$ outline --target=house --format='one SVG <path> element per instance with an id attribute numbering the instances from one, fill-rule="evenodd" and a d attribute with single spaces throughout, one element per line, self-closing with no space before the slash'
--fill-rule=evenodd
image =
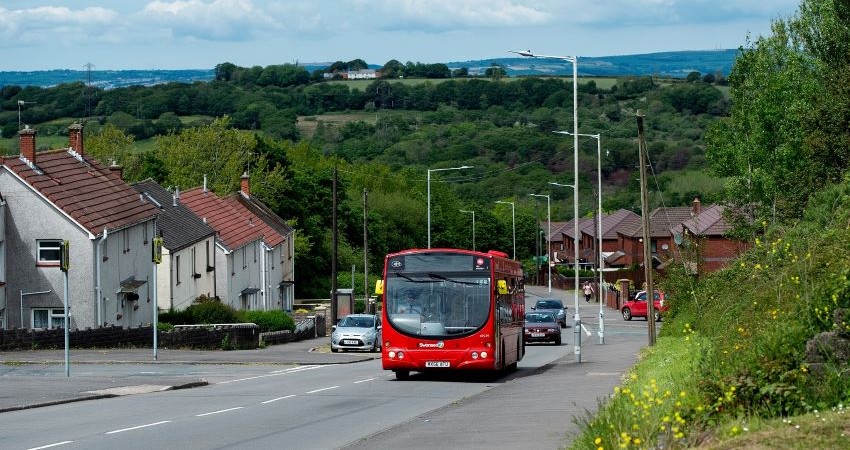
<path id="1" fill-rule="evenodd" d="M 346 72 L 342 77 L 349 80 L 360 79 L 375 79 L 380 77 L 380 73 L 375 70 L 371 69 L 363 69 L 359 70 L 350 70 Z"/>
<path id="2" fill-rule="evenodd" d="M 575 221 L 571 220 L 567 222 L 562 222 L 557 231 L 553 231 L 553 239 L 561 250 L 558 254 L 558 260 L 563 263 L 573 265 L 575 258 Z M 594 252 L 591 239 L 590 247 L 584 246 L 580 238 L 578 248 L 579 250 L 579 264 L 588 264 L 588 258 L 592 257 Z M 583 231 L 592 232 L 594 222 L 592 218 L 579 218 L 578 224 L 579 230 L 579 238 Z"/>
<path id="3" fill-rule="evenodd" d="M 288 310 L 292 308 L 294 289 L 294 231 L 285 222 L 250 194 L 249 178 L 246 173 L 242 178 L 240 192 L 223 198 L 206 189 L 206 185 L 184 192 L 179 199 L 196 215 L 200 217 L 216 231 L 215 261 L 216 279 L 216 293 L 225 303 L 242 310 Z"/>
<path id="4" fill-rule="evenodd" d="M 653 265 L 657 266 L 673 258 L 674 244 L 670 229 L 675 226 L 692 217 L 693 211 L 691 207 L 660 207 L 650 212 L 650 248 Z M 618 232 L 619 251 L 624 255 L 617 261 L 624 266 L 642 265 L 644 260 L 643 233 L 642 219 L 622 229 Z"/>
<path id="5" fill-rule="evenodd" d="M 200 296 L 215 297 L 215 231 L 183 204 L 178 201 L 179 191 L 170 192 L 151 179 L 133 184 L 133 187 L 159 209 L 158 221 L 158 231 L 163 240 L 161 263 L 157 267 L 157 305 L 160 310 L 182 310 L 188 307 Z"/>
<path id="6" fill-rule="evenodd" d="M 729 238 L 726 234 L 732 227 L 724 218 L 725 207 L 721 205 L 712 205 L 702 210 L 698 198 L 694 202 L 694 216 L 671 228 L 670 232 L 676 242 L 681 242 L 676 248 L 676 260 L 686 263 L 695 274 L 701 271 L 711 272 L 722 268 L 750 247 L 747 243 Z"/>
<path id="7" fill-rule="evenodd" d="M 36 130 L 28 128 L 19 131 L 21 155 L 2 157 L 0 168 L 0 192 L 5 202 L 5 222 L 0 239 L 7 259 L 5 289 L 21 300 L 10 303 L 7 295 L 3 316 L 5 325 L 10 328 L 54 328 L 64 326 L 65 277 L 59 266 L 60 246 L 64 240 L 70 243 L 70 269 L 68 273 L 68 293 L 71 327 L 80 329 L 110 325 L 135 326 L 152 322 L 152 239 L 156 232 L 157 208 L 121 179 L 119 166 L 107 167 L 85 153 L 82 126 L 76 123 L 69 127 L 69 147 L 36 153 Z"/>
<path id="8" fill-rule="evenodd" d="M 609 267 L 614 267 L 618 266 L 618 260 L 623 254 L 620 250 L 617 232 L 640 223 L 640 216 L 631 211 L 625 209 L 621 209 L 613 213 L 603 215 L 600 223 L 598 224 L 601 229 L 601 238 L 602 256 L 604 260 L 604 266 Z M 598 230 L 592 229 L 582 228 L 582 235 L 580 244 L 583 249 L 593 249 L 593 254 L 588 258 L 599 268 L 599 263 L 595 248 Z"/>

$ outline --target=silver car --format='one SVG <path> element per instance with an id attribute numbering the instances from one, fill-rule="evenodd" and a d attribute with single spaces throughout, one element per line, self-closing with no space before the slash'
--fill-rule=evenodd
<path id="1" fill-rule="evenodd" d="M 350 314 L 341 319 L 338 324 L 333 326 L 333 332 L 331 336 L 331 351 L 334 352 L 350 350 L 364 350 L 378 352 L 381 348 L 381 324 L 380 319 L 377 315 L 363 314 Z"/>

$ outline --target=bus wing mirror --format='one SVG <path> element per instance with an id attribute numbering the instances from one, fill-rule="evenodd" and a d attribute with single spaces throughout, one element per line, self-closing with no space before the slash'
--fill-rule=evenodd
<path id="1" fill-rule="evenodd" d="M 376 280 L 375 288 L 375 292 L 373 292 L 377 295 L 381 295 L 384 294 L 384 289 L 383 280 Z"/>
<path id="2" fill-rule="evenodd" d="M 497 288 L 498 294 L 503 295 L 508 294 L 508 289 L 506 280 L 497 280 Z"/>

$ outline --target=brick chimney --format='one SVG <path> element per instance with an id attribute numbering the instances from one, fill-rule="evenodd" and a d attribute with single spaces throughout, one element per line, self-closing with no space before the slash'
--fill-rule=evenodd
<path id="1" fill-rule="evenodd" d="M 69 126 L 68 130 L 69 134 L 69 147 L 74 150 L 77 154 L 83 155 L 84 151 L 83 134 L 83 125 L 76 123 Z"/>
<path id="2" fill-rule="evenodd" d="M 25 129 L 19 130 L 20 146 L 20 155 L 32 163 L 36 163 L 36 146 L 35 135 L 36 131 L 25 125 Z"/>
<path id="3" fill-rule="evenodd" d="M 699 215 L 701 211 L 701 203 L 699 199 L 695 198 L 692 203 L 692 214 L 694 217 Z"/>
<path id="4" fill-rule="evenodd" d="M 250 189 L 249 176 L 247 172 L 244 172 L 241 178 L 241 193 L 246 197 L 250 197 Z"/>
<path id="5" fill-rule="evenodd" d="M 108 169 L 120 179 L 122 179 L 123 172 L 123 168 L 117 162 L 113 160 L 110 165 Z"/>

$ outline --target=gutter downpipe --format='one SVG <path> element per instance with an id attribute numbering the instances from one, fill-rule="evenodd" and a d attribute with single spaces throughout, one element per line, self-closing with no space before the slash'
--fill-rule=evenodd
<path id="1" fill-rule="evenodd" d="M 104 228 L 102 238 L 96 243 L 96 259 L 95 263 L 96 267 L 96 285 L 95 289 L 96 293 L 97 319 L 98 328 L 103 326 L 102 307 L 102 293 L 101 276 L 102 254 L 102 247 L 106 240 L 108 235 L 106 227 Z"/>

